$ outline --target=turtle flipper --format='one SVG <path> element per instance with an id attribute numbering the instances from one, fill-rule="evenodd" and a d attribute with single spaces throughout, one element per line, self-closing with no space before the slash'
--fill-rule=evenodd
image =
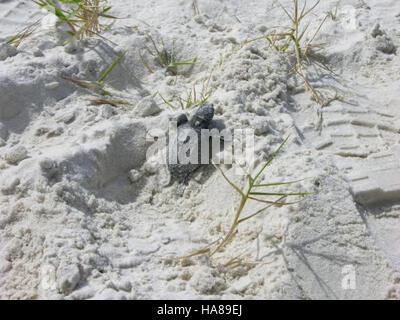
<path id="1" fill-rule="evenodd" d="M 187 185 L 179 183 L 177 186 L 176 190 L 176 194 L 180 197 L 182 197 L 186 189 Z"/>
<path id="2" fill-rule="evenodd" d="M 168 159 L 167 154 L 168 150 L 163 150 L 162 155 L 162 156 L 164 160 L 165 161 L 163 166 L 161 167 L 160 174 L 161 172 L 159 183 L 162 189 L 170 186 L 173 184 L 174 180 L 172 175 L 169 169 L 168 168 Z"/>
<path id="3" fill-rule="evenodd" d="M 181 179 L 178 179 L 178 183 L 176 188 L 176 192 L 178 196 L 183 196 L 184 193 L 186 189 L 189 184 L 189 181 L 191 173 L 189 173 L 186 175 L 179 178 Z"/>
<path id="4" fill-rule="evenodd" d="M 164 188 L 170 187 L 173 184 L 174 180 L 173 178 L 172 180 L 172 176 L 169 171 L 170 170 L 164 170 L 166 174 L 165 177 L 165 179 L 162 179 L 160 182 L 161 187 Z"/>

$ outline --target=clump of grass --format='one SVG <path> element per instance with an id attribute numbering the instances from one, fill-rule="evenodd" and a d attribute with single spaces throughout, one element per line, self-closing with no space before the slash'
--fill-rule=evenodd
<path id="1" fill-rule="evenodd" d="M 338 18 L 338 11 L 340 4 L 341 1 L 339 0 L 336 4 L 334 8 L 333 8 L 327 13 L 330 18 L 334 21 L 336 21 Z"/>
<path id="2" fill-rule="evenodd" d="M 178 75 L 178 66 L 191 66 L 195 64 L 197 60 L 197 58 L 186 60 L 179 60 L 176 55 L 173 45 L 169 51 L 165 45 L 163 40 L 161 40 L 161 45 L 157 44 L 149 34 L 148 38 L 152 45 L 152 49 L 146 46 L 145 45 L 145 49 L 151 56 L 155 57 L 159 65 L 163 68 L 169 73 L 173 75 Z M 143 63 L 152 74 L 154 71 L 149 65 L 142 54 L 140 52 L 140 56 Z"/>
<path id="3" fill-rule="evenodd" d="M 113 95 L 106 89 L 107 85 L 105 82 L 106 79 L 111 72 L 120 62 L 124 57 L 126 54 L 126 52 L 123 52 L 106 70 L 100 77 L 97 81 L 92 81 L 74 78 L 68 77 L 64 77 L 64 79 L 72 82 L 84 88 L 94 92 L 102 95 L 111 97 Z M 104 100 L 98 100 L 103 102 L 106 100 L 102 99 Z M 112 103 L 108 103 L 112 105 L 114 104 Z"/>
<path id="4" fill-rule="evenodd" d="M 171 99 L 167 100 L 160 94 L 159 94 L 164 103 L 168 105 L 173 110 L 181 109 L 183 110 L 197 107 L 202 105 L 207 102 L 210 98 L 212 94 L 211 90 L 209 88 L 209 82 L 211 78 L 210 76 L 207 80 L 203 81 L 200 92 L 198 92 L 195 85 L 190 89 L 185 92 L 184 95 L 178 96 L 180 95 L 174 95 Z"/>
<path id="5" fill-rule="evenodd" d="M 41 19 L 39 19 L 19 32 L 13 36 L 6 42 L 7 44 L 15 46 L 17 48 L 19 47 L 22 42 L 32 35 L 39 26 L 40 24 Z"/>
<path id="6" fill-rule="evenodd" d="M 214 165 L 226 181 L 240 196 L 240 201 L 234 213 L 233 221 L 228 231 L 222 240 L 211 243 L 210 245 L 189 255 L 182 258 L 187 258 L 205 254 L 212 256 L 223 249 L 226 245 L 230 243 L 234 237 L 238 232 L 239 225 L 259 215 L 264 212 L 269 208 L 273 206 L 280 206 L 293 204 L 297 202 L 290 203 L 285 201 L 286 198 L 294 196 L 304 196 L 309 195 L 309 193 L 301 192 L 273 192 L 259 191 L 260 189 L 265 188 L 284 185 L 290 185 L 300 181 L 284 182 L 279 182 L 260 184 L 258 181 L 260 177 L 265 170 L 272 162 L 277 155 L 281 150 L 288 139 L 288 137 L 269 158 L 259 171 L 253 176 L 249 174 L 247 175 L 248 187 L 243 189 L 229 179 L 223 171 L 218 166 Z M 246 205 L 249 200 L 265 204 L 265 206 L 253 213 L 247 215 L 243 217 Z M 267 196 L 279 197 L 277 200 L 265 200 L 266 195 Z"/>
<path id="7" fill-rule="evenodd" d="M 69 32 L 74 38 L 79 39 L 96 35 L 101 37 L 102 26 L 99 21 L 100 18 L 116 19 L 117 18 L 107 13 L 113 8 L 104 4 L 108 1 L 106 0 L 59 0 L 55 1 L 49 0 L 31 0 L 36 4 L 41 7 L 46 9 L 50 12 L 57 16 L 60 21 L 58 25 L 67 24 L 69 28 Z M 61 8 L 60 4 L 64 6 Z"/>
<path id="8" fill-rule="evenodd" d="M 192 8 L 195 16 L 197 16 L 201 14 L 199 9 L 198 7 L 197 0 L 193 0 L 192 3 Z"/>
<path id="9" fill-rule="evenodd" d="M 359 8 L 361 8 L 369 10 L 372 8 L 363 0 L 358 0 L 358 3 L 356 7 L 357 9 Z"/>
<path id="10" fill-rule="evenodd" d="M 296 58 L 296 62 L 295 71 L 303 78 L 306 88 L 312 93 L 312 97 L 318 104 L 324 104 L 325 101 L 323 97 L 314 87 L 310 82 L 304 70 L 305 64 L 311 62 L 313 51 L 321 48 L 321 45 L 314 45 L 313 42 L 326 20 L 328 16 L 324 18 L 311 37 L 308 41 L 303 41 L 305 35 L 309 27 L 310 23 L 304 24 L 304 19 L 320 4 L 320 0 L 316 1 L 310 8 L 307 8 L 307 1 L 305 1 L 302 9 L 300 11 L 299 0 L 293 0 L 293 13 L 291 14 L 282 6 L 283 10 L 292 22 L 292 26 L 288 34 L 289 38 L 294 43 L 294 47 Z M 317 63 L 317 66 L 324 67 L 323 65 Z"/>
<path id="11" fill-rule="evenodd" d="M 314 41 L 319 32 L 329 16 L 328 13 L 312 33 L 308 32 L 311 24 L 310 19 L 307 19 L 319 4 L 321 0 L 317 0 L 312 6 L 307 6 L 307 0 L 303 1 L 302 7 L 299 0 L 293 0 L 292 11 L 280 5 L 284 12 L 291 22 L 291 26 L 276 28 L 267 34 L 246 42 L 247 43 L 264 39 L 268 42 L 270 47 L 277 51 L 289 54 L 295 56 L 295 64 L 292 69 L 295 73 L 301 77 L 307 90 L 311 93 L 312 99 L 322 106 L 328 104 L 332 99 L 327 98 L 313 86 L 307 75 L 305 70 L 307 66 L 312 65 L 331 73 L 333 72 L 321 59 L 322 55 L 318 52 L 324 48 L 324 44 L 315 44 Z"/>

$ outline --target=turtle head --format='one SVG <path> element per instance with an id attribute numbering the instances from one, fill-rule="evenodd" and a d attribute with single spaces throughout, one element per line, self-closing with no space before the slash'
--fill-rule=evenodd
<path id="1" fill-rule="evenodd" d="M 181 114 L 177 117 L 176 122 L 177 120 L 177 125 L 178 127 L 188 122 L 188 118 L 187 118 L 186 114 Z"/>
<path id="2" fill-rule="evenodd" d="M 206 103 L 201 106 L 198 109 L 190 121 L 191 126 L 194 127 L 198 128 L 207 129 L 209 126 L 213 118 L 214 114 L 214 108 L 212 104 Z"/>

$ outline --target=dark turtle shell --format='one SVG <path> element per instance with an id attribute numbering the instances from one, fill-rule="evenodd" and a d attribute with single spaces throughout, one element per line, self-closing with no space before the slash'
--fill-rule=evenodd
<path id="1" fill-rule="evenodd" d="M 172 141 L 169 141 L 167 155 L 167 165 L 172 177 L 176 178 L 180 183 L 185 182 L 190 174 L 201 166 L 201 129 L 208 129 L 214 116 L 214 109 L 213 105 L 208 103 L 199 107 L 193 117 L 188 121 L 186 115 L 182 114 L 177 119 L 177 130 L 176 135 L 172 137 Z M 180 160 L 184 158 L 184 163 Z"/>

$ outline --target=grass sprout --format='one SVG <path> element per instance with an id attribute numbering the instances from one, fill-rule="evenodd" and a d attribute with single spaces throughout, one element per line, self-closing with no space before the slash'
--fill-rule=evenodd
<path id="1" fill-rule="evenodd" d="M 308 6 L 306 0 L 300 6 L 300 0 L 292 0 L 292 11 L 280 4 L 280 6 L 292 24 L 287 27 L 277 27 L 269 33 L 248 41 L 243 44 L 264 39 L 268 42 L 270 47 L 277 51 L 289 54 L 295 56 L 295 64 L 292 69 L 303 80 L 305 87 L 311 94 L 313 100 L 322 106 L 326 105 L 332 100 L 326 98 L 323 93 L 317 90 L 308 77 L 305 70 L 308 65 L 313 65 L 325 71 L 332 73 L 334 72 L 322 61 L 319 51 L 323 49 L 324 44 L 315 44 L 314 41 L 330 14 L 326 15 L 313 32 L 309 32 L 311 22 L 308 18 L 310 15 L 320 3 L 321 0 L 315 1 L 312 5 Z"/>
<path id="2" fill-rule="evenodd" d="M 197 16 L 201 14 L 197 3 L 197 0 L 193 0 L 192 3 L 192 8 L 195 16 Z"/>
<path id="3" fill-rule="evenodd" d="M 338 18 L 338 13 L 339 7 L 341 3 L 341 1 L 339 0 L 336 4 L 334 8 L 333 8 L 327 13 L 330 18 L 334 21 L 336 21 Z"/>
<path id="4" fill-rule="evenodd" d="M 317 35 L 320 31 L 328 16 L 325 17 L 307 41 L 304 39 L 310 25 L 310 22 L 305 22 L 305 18 L 320 4 L 320 0 L 317 0 L 311 7 L 307 8 L 307 1 L 304 0 L 302 8 L 300 8 L 299 0 L 293 0 L 293 12 L 289 13 L 287 9 L 281 5 L 282 8 L 292 23 L 292 24 L 287 35 L 294 45 L 294 50 L 296 58 L 296 63 L 295 70 L 297 73 L 304 81 L 306 88 L 311 92 L 313 100 L 322 105 L 325 101 L 323 95 L 315 89 L 313 85 L 310 82 L 304 70 L 305 64 L 309 63 L 313 57 L 312 52 L 321 48 L 321 45 L 314 45 L 313 42 Z"/>
<path id="5" fill-rule="evenodd" d="M 76 78 L 68 77 L 63 77 L 63 79 L 67 80 L 74 83 L 75 84 L 86 89 L 90 90 L 105 96 L 113 96 L 110 92 L 105 89 L 105 85 L 102 83 L 95 81 L 84 80 Z"/>
<path id="6" fill-rule="evenodd" d="M 19 47 L 22 42 L 32 35 L 39 26 L 40 24 L 41 19 L 39 19 L 19 32 L 13 36 L 6 42 L 7 44 L 15 46 L 17 48 Z"/>
<path id="7" fill-rule="evenodd" d="M 299 181 L 285 182 L 277 182 L 261 184 L 258 181 L 260 177 L 265 170 L 272 162 L 288 140 L 288 137 L 268 159 L 259 171 L 254 176 L 250 175 L 247 175 L 248 183 L 248 187 L 243 189 L 241 188 L 231 180 L 227 176 L 219 167 L 214 164 L 215 167 L 226 181 L 240 196 L 240 201 L 233 215 L 233 221 L 228 231 L 221 241 L 214 242 L 208 246 L 200 250 L 194 252 L 182 258 L 187 258 L 205 254 L 212 256 L 223 249 L 226 245 L 230 243 L 234 237 L 238 232 L 239 225 L 259 215 L 268 209 L 273 206 L 280 206 L 293 204 L 298 202 L 286 202 L 286 198 L 294 196 L 306 196 L 310 194 L 305 192 L 272 192 L 262 191 L 262 189 L 277 186 L 294 184 Z M 244 215 L 245 208 L 248 201 L 254 201 L 265 204 L 262 208 L 250 214 Z M 274 200 L 269 200 L 264 197 L 272 197 L 278 198 Z"/>
<path id="8" fill-rule="evenodd" d="M 103 28 L 99 21 L 100 18 L 117 19 L 117 17 L 110 15 L 109 12 L 112 7 L 106 5 L 107 0 L 59 0 L 55 1 L 49 0 L 31 0 L 36 4 L 42 8 L 46 9 L 57 17 L 61 21 L 57 25 L 66 24 L 69 26 L 69 32 L 74 38 L 79 39 L 96 35 L 103 38 L 100 34 Z"/>
<path id="9" fill-rule="evenodd" d="M 91 91 L 93 91 L 104 96 L 112 96 L 111 91 L 110 93 L 107 89 L 106 91 L 106 85 L 105 81 L 108 76 L 111 72 L 120 62 L 124 57 L 126 54 L 126 52 L 123 52 L 106 70 L 100 77 L 99 80 L 95 81 L 84 80 L 75 78 L 67 77 L 63 77 L 64 79 L 72 82 L 82 87 Z M 99 100 L 102 101 L 106 101 L 104 100 Z M 108 103 L 109 104 L 113 105 L 111 104 L 113 103 Z"/>
<path id="10" fill-rule="evenodd" d="M 197 91 L 195 84 L 191 89 L 190 89 L 182 96 L 174 95 L 170 100 L 166 100 L 161 94 L 159 94 L 164 103 L 168 105 L 173 110 L 181 109 L 183 110 L 197 107 L 202 105 L 207 102 L 210 98 L 212 94 L 211 90 L 209 88 L 209 82 L 210 78 L 202 83 L 201 91 Z"/>
<path id="11" fill-rule="evenodd" d="M 98 81 L 100 83 L 102 83 L 110 73 L 116 66 L 116 65 L 120 63 L 120 62 L 124 57 L 126 55 L 126 51 L 125 51 L 111 64 L 101 76 Z"/>
<path id="12" fill-rule="evenodd" d="M 168 50 L 163 41 L 161 39 L 161 45 L 157 44 L 153 38 L 149 34 L 148 39 L 151 41 L 152 49 L 146 46 L 144 48 L 151 56 L 155 57 L 158 64 L 162 67 L 169 73 L 173 75 L 178 75 L 178 66 L 192 66 L 197 62 L 197 58 L 186 60 L 178 60 L 173 45 L 171 50 Z M 148 70 L 152 73 L 154 73 L 154 71 L 149 65 L 141 52 L 140 54 L 141 60 Z"/>

